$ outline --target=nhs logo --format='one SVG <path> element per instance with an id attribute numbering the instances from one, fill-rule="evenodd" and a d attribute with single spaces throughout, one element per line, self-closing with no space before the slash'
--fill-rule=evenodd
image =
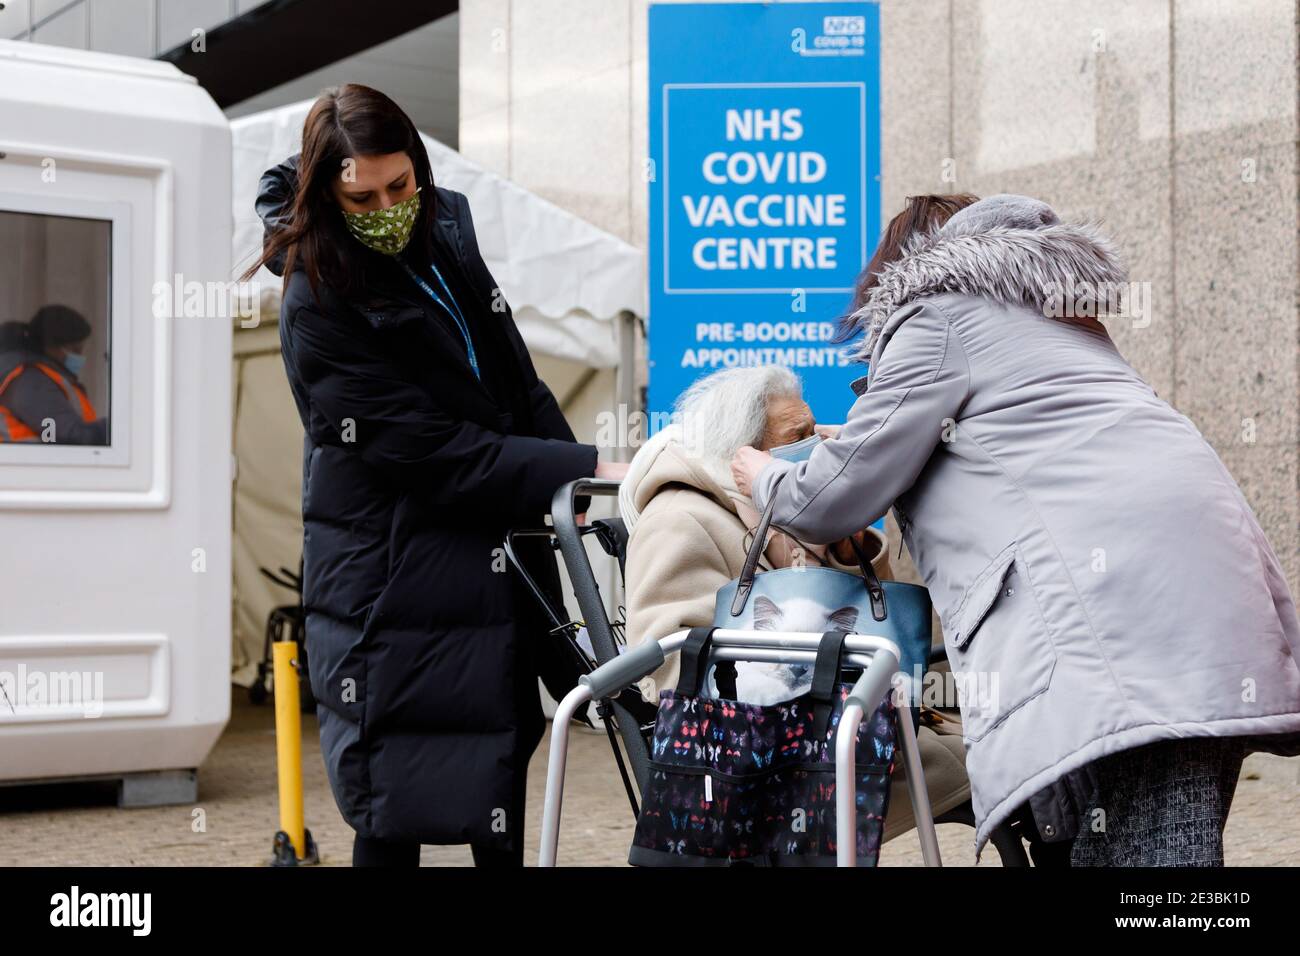
<path id="1" fill-rule="evenodd" d="M 853 36 L 865 34 L 865 16 L 846 16 L 827 16 L 823 18 L 823 34 L 830 36 Z"/>

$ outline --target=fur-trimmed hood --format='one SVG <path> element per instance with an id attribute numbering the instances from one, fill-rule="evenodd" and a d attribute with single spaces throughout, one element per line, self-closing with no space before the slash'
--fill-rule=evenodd
<path id="1" fill-rule="evenodd" d="M 947 292 L 988 298 L 1007 305 L 1022 305 L 1051 314 L 1053 303 L 1070 302 L 1078 315 L 1080 306 L 1094 310 L 1091 314 L 1106 314 L 1108 302 L 1115 302 L 1114 289 L 1127 283 L 1128 271 L 1115 245 L 1092 223 L 1063 223 L 1045 203 L 1022 196 L 1000 195 L 987 198 L 958 212 L 939 230 L 911 237 L 900 258 L 884 267 L 862 306 L 852 317 L 852 323 L 865 335 L 855 357 L 876 366 L 889 335 L 882 334 L 890 317 L 912 300 Z"/>

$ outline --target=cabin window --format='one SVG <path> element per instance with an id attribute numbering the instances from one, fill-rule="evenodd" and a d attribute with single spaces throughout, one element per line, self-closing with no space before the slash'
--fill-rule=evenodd
<path id="1" fill-rule="evenodd" d="M 112 221 L 0 209 L 0 445 L 111 446 L 112 342 Z"/>

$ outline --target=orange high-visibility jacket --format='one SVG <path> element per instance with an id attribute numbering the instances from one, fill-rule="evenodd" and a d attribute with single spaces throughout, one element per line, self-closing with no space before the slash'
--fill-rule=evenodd
<path id="1" fill-rule="evenodd" d="M 58 387 L 69 404 L 79 412 L 83 421 L 90 423 L 97 419 L 96 411 L 80 385 L 51 364 L 37 360 L 18 364 L 0 383 L 0 442 L 29 442 L 38 440 L 38 434 L 32 427 L 14 414 L 4 403 L 4 396 L 11 384 L 27 371 L 33 370 L 44 374 Z"/>

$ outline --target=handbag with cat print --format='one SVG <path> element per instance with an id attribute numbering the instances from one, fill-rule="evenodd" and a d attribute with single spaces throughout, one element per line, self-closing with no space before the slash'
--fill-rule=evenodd
<path id="1" fill-rule="evenodd" d="M 859 575 L 827 567 L 808 566 L 758 570 L 772 524 L 775 488 L 751 541 L 739 578 L 722 586 L 717 592 L 713 625 L 722 628 L 818 633 L 834 630 L 888 638 L 900 648 L 900 670 L 908 679 L 910 699 L 917 699 L 928 664 L 931 644 L 931 600 L 926 588 L 897 581 L 880 581 L 857 539 L 850 539 L 858 561 Z M 739 665 L 739 670 L 740 697 L 751 702 L 768 703 L 776 696 L 793 697 L 808 689 L 809 669 L 786 665 Z M 918 708 L 913 707 L 914 723 Z"/>

